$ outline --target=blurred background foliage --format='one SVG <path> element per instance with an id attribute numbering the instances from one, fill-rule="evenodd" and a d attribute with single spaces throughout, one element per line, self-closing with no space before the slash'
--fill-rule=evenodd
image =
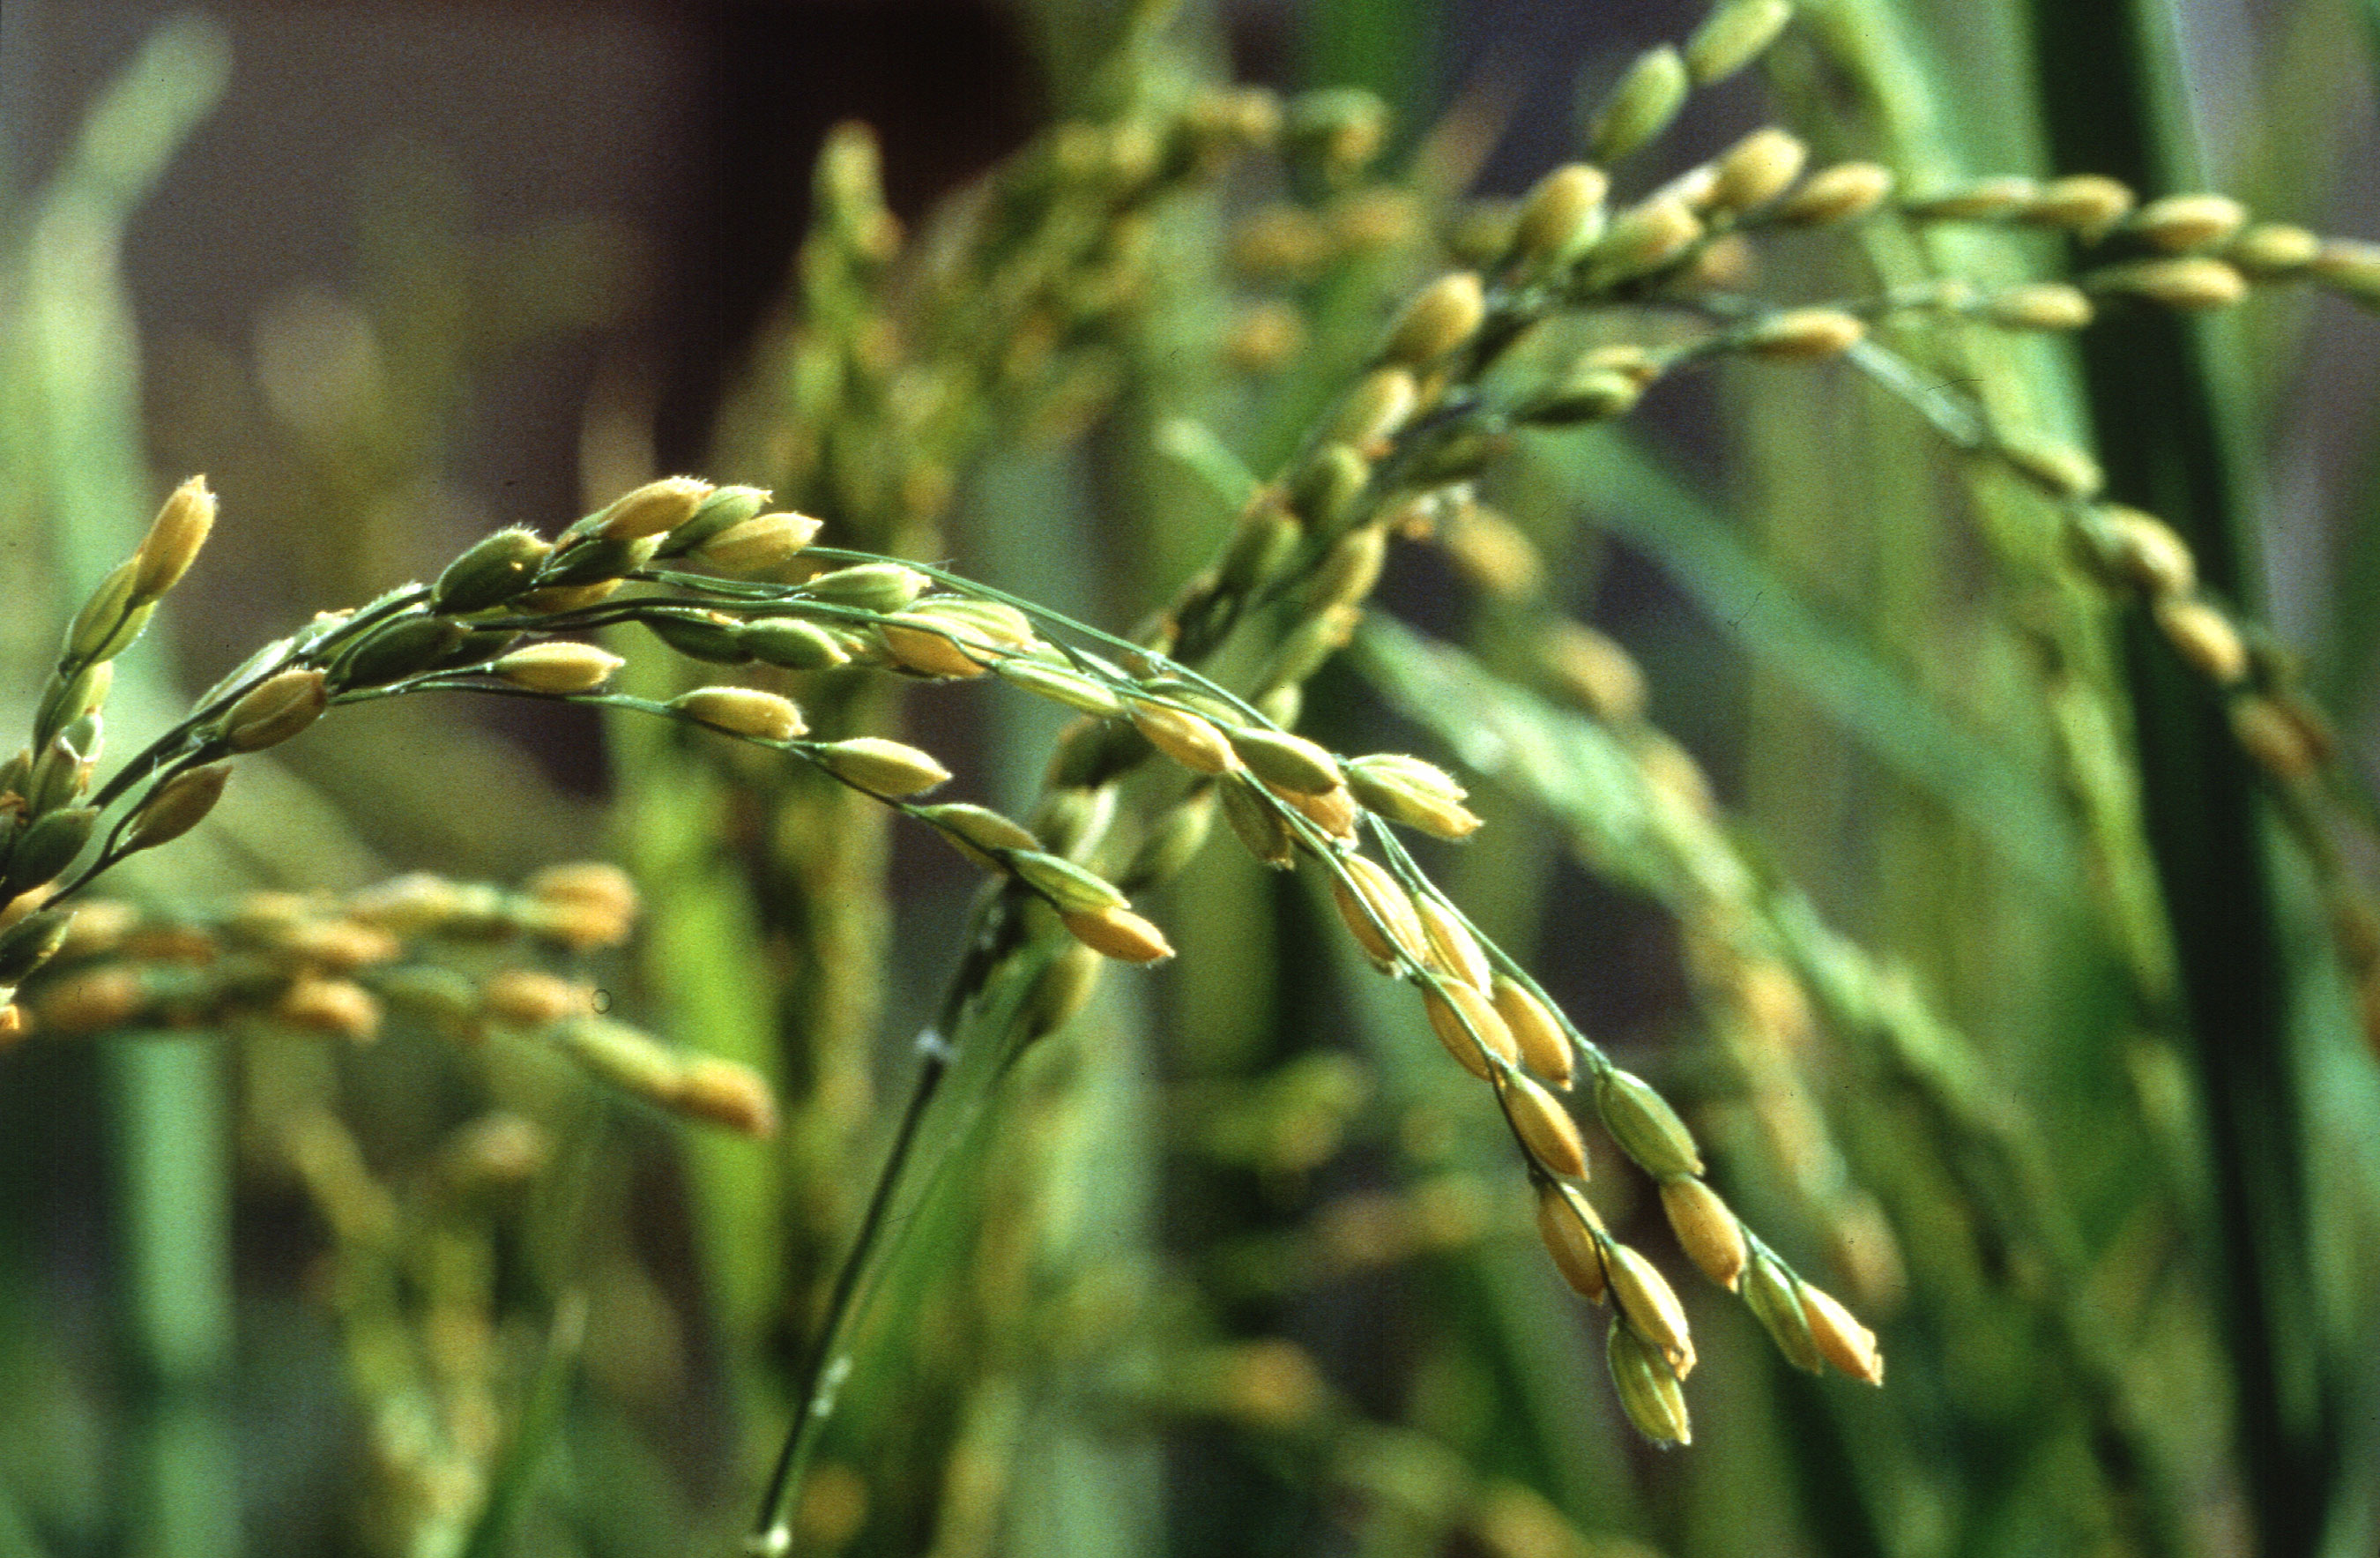
<path id="1" fill-rule="evenodd" d="M 1475 776 L 1485 831 L 1424 863 L 1611 1052 L 1682 1102 L 1749 1219 L 1880 1331 L 1887 1388 L 1802 1377 L 1706 1285 L 1684 1296 L 1703 1344 L 1691 1449 L 1647 1449 L 1612 1404 L 1593 1321 L 1532 1239 L 1527 1188 L 1488 1103 L 1342 946 L 1306 885 L 1213 848 L 1159 900 L 1179 962 L 1106 981 L 1083 1013 L 940 1116 L 796 1508 L 801 1551 L 847 1553 L 1877 1554 L 2373 1552 L 2380 1519 L 2380 1078 L 2325 925 L 2325 870 L 2373 880 L 2368 835 L 2311 865 L 2160 639 L 2070 577 L 2033 493 L 1959 462 L 1905 403 L 1844 367 L 1736 362 L 1662 386 L 1621 427 L 1530 435 L 1488 468 L 1477 506 L 1391 554 L 1380 616 L 1312 687 L 1302 728 L 1340 750 L 1413 749 Z M 112 722 L 137 730 L 305 615 L 421 576 L 496 523 L 552 527 L 666 469 L 767 485 L 852 544 L 937 561 L 1122 633 L 1176 589 L 1370 351 L 1390 309 L 1577 145 L 1576 111 L 1701 7 L 1418 0 L 953 4 L 230 4 L 203 16 L 44 0 L 0 15 L 0 686 L 22 718 L 63 623 L 182 474 L 210 471 L 226 516 L 204 564 L 119 678 Z M 835 789 L 713 746 L 511 700 L 407 700 L 361 709 L 249 768 L 216 820 L 124 883 L 139 902 L 237 919 L 266 891 L 346 893 L 403 870 L 501 883 L 589 856 L 628 867 L 645 911 L 625 952 L 537 952 L 642 1027 L 768 1073 L 785 1114 L 772 1143 L 708 1135 L 438 1034 L 433 1003 L 344 1049 L 261 1022 L 20 1044 L 0 1063 L 0 1555 L 732 1552 L 791 1414 L 795 1378 L 962 942 L 971 878 Z M 1765 69 L 1704 95 L 1626 180 L 1639 192 L 1774 116 L 1828 160 L 1873 156 L 1919 188 L 1985 174 L 2104 172 L 2154 193 L 2210 187 L 2323 232 L 2380 232 L 2369 179 L 2380 11 L 2353 0 L 2251 6 L 2044 0 L 1812 0 Z M 2299 652 L 2364 796 L 2380 759 L 2380 444 L 2369 435 L 2379 335 L 2335 297 L 2281 290 L 2206 323 L 2115 318 L 2075 342 L 1935 340 L 1922 360 L 2000 416 L 2092 442 L 2119 496 L 2174 522 L 2210 582 Z M 1034 182 L 1065 131 L 1163 118 L 1224 80 L 1378 93 L 1378 144 L 1243 161 L 1142 201 L 1071 201 Z M 967 797 L 1028 814 L 1057 724 L 993 693 L 850 680 L 804 693 L 820 727 L 908 732 L 970 775 Z M 1878 226 L 1766 250 L 1763 296 L 1820 300 L 1940 272 L 2000 278 L 2040 269 L 2045 239 Z M 1603 1216 L 1675 1269 L 1654 1199 L 1598 1147 Z"/>

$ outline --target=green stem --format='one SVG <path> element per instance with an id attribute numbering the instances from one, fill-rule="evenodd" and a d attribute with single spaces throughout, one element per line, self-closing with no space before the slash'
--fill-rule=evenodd
<path id="1" fill-rule="evenodd" d="M 118 1129 L 120 1240 L 125 1265 L 126 1329 L 137 1364 L 136 1389 L 140 1405 L 134 1436 L 130 1553 L 165 1558 L 228 1558 L 239 1549 L 236 1451 L 224 1409 L 231 1347 L 228 1145 L 214 1045 L 132 1036 L 106 1052 Z"/>
<path id="2" fill-rule="evenodd" d="M 2217 1190 L 2219 1272 L 2237 1398 L 2235 1434 L 2260 1552 L 2277 1558 L 2318 1551 L 2338 1472 L 2338 1398 L 2324 1376 L 2311 1265 L 2300 1078 L 2292 1050 L 2278 907 L 2253 780 L 2220 717 L 2151 631 L 2135 622 L 2126 640 L 2149 835 L 2179 953 L 2181 1005 L 2195 1043 Z M 2169 318 L 2117 318 L 2081 343 L 2089 403 L 2111 490 L 2166 517 L 2191 544 L 2210 584 L 2236 601 L 2252 599 L 2251 517 L 2239 503 L 2227 409 L 2217 399 L 2204 339 Z M 2035 1 L 2035 57 L 2057 170 L 2109 173 L 2154 194 L 2192 177 L 2192 151 L 2174 122 L 2170 40 L 2152 6 L 2081 6 Z"/>
<path id="3" fill-rule="evenodd" d="M 863 1279 L 874 1264 L 888 1228 L 888 1215 L 907 1176 L 923 1122 L 955 1055 L 943 1032 L 956 1030 L 939 1024 L 925 1030 L 917 1041 L 922 1062 L 851 1245 L 831 1286 L 820 1328 L 797 1378 L 795 1419 L 766 1485 L 749 1546 L 757 1554 L 782 1554 L 792 1550 L 792 1503 L 850 1365 L 842 1348 L 857 1309 L 856 1298 Z M 969 987 L 965 976 L 953 981 L 953 996 Z"/>

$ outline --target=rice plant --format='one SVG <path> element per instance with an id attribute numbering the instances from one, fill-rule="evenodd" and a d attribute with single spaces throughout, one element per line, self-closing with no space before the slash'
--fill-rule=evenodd
<path id="1" fill-rule="evenodd" d="M 1722 0 L 1670 39 L 1582 61 L 1569 152 L 1497 193 L 1515 62 L 1429 101 L 1424 7 L 1312 7 L 1312 55 L 1368 78 L 1281 91 L 1232 79 L 1215 17 L 1162 4 L 1033 9 L 1053 114 L 1024 144 L 905 222 L 878 133 L 846 122 L 817 147 L 808 227 L 686 475 L 655 468 L 650 408 L 599 393 L 583 416 L 579 513 L 516 512 L 440 555 L 422 533 L 478 353 L 476 288 L 613 274 L 604 241 L 575 229 L 480 265 L 419 235 L 441 185 L 417 169 L 375 188 L 380 282 L 285 308 L 244 369 L 151 394 L 155 441 L 236 474 L 152 476 L 115 241 L 231 69 L 222 31 L 188 18 L 154 33 L 8 225 L 0 542 L 25 560 L 6 639 L 25 744 L 0 770 L 0 1108 L 12 1148 L 0 1534 L 6 1551 L 903 1553 L 2361 1552 L 2380 1528 L 2380 1387 L 2365 1348 L 2380 1209 L 2380 907 L 2374 907 L 2371 551 L 2351 525 L 2276 627 L 2259 560 L 2287 553 L 2260 469 L 2301 409 L 2270 361 L 2380 305 L 2380 248 L 2333 223 L 2286 145 L 2218 193 L 2174 106 L 2184 78 L 2166 9 Z M 278 621 L 207 579 L 245 524 L 276 535 L 273 578 L 342 590 Z M 2263 91 L 2330 90 L 2368 43 L 2311 6 Z M 596 799 L 557 788 L 470 708 L 607 767 Z M 195 698 L 176 672 L 267 621 Z M 104 1227 L 103 1260 L 55 1233 L 78 1217 Z"/>

